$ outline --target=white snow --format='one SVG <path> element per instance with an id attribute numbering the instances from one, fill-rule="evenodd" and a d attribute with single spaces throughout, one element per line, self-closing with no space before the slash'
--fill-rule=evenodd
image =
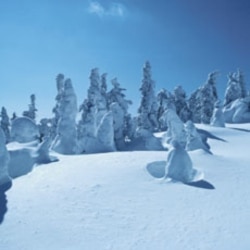
<path id="1" fill-rule="evenodd" d="M 250 181 L 249 154 L 250 132 L 250 124 L 232 125 L 246 131 L 229 128 L 222 128 L 199 125 L 198 128 L 202 128 L 227 141 L 208 140 L 214 155 L 208 154 L 201 150 L 189 152 L 194 168 L 200 170 L 205 173 L 205 179 L 215 186 L 214 190 L 203 189 L 189 186 L 179 183 L 166 182 L 159 178 L 153 178 L 147 170 L 148 163 L 157 166 L 157 162 L 166 161 L 168 152 L 162 151 L 150 151 L 116 152 L 101 154 L 67 156 L 58 155 L 59 162 L 38 166 L 31 173 L 13 180 L 13 187 L 7 192 L 8 208 L 4 221 L 0 228 L 0 249 L 17 250 L 100 250 L 164 250 L 168 249 L 179 250 L 187 249 L 196 250 L 200 249 L 205 250 L 249 249 L 250 243 Z"/>

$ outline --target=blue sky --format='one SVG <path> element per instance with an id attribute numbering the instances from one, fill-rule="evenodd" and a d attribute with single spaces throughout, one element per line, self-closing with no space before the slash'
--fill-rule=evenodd
<path id="1" fill-rule="evenodd" d="M 1 85 L 0 98 L 0 106 L 5 106 L 10 114 L 15 110 L 20 116 L 22 111 L 27 109 L 30 94 L 36 93 L 39 118 L 52 115 L 51 110 L 55 103 L 54 98 L 56 94 L 55 78 L 58 73 L 62 73 L 67 77 L 71 78 L 77 94 L 79 105 L 87 95 L 90 70 L 95 67 L 99 68 L 101 73 L 108 72 L 108 80 L 117 77 L 123 87 L 127 88 L 127 98 L 132 100 L 134 104 L 130 111 L 135 111 L 139 105 L 140 97 L 139 89 L 142 77 L 142 67 L 145 61 L 150 60 L 152 67 L 152 76 L 156 83 L 156 91 L 164 87 L 171 91 L 177 85 L 181 85 L 189 94 L 205 81 L 208 73 L 215 70 L 221 71 L 218 80 L 218 88 L 222 98 L 227 82 L 226 74 L 239 68 L 245 73 L 246 82 L 249 83 L 250 75 L 250 0 L 159 0 L 155 1 L 137 0 L 101 0 L 97 1 L 79 0 L 0 0 L 0 81 Z"/>

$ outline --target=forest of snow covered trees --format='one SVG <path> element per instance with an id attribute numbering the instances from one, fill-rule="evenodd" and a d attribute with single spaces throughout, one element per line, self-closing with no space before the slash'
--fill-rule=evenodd
<path id="1" fill-rule="evenodd" d="M 82 101 L 80 105 L 77 104 L 77 99 L 72 82 L 60 73 L 56 78 L 57 94 L 55 98 L 55 105 L 52 109 L 54 116 L 50 118 L 44 118 L 37 122 L 36 117 L 36 98 L 33 93 L 30 97 L 30 102 L 28 110 L 24 111 L 21 117 L 14 113 L 11 119 L 8 115 L 6 108 L 2 106 L 1 115 L 1 127 L 6 138 L 6 143 L 16 142 L 25 143 L 36 139 L 46 144 L 47 150 L 51 149 L 57 153 L 66 154 L 74 154 L 108 152 L 119 150 L 159 150 L 163 149 L 162 143 L 154 136 L 154 132 L 169 130 L 169 134 L 173 133 L 177 134 L 181 132 L 173 132 L 180 125 L 179 131 L 183 129 L 185 123 L 200 123 L 223 127 L 227 123 L 237 123 L 250 122 L 250 97 L 244 81 L 243 73 L 239 71 L 228 74 L 228 81 L 223 102 L 219 100 L 216 87 L 217 72 L 210 73 L 205 83 L 196 90 L 188 97 L 182 86 L 177 86 L 173 92 L 163 89 L 156 93 L 156 88 L 152 76 L 150 63 L 146 62 L 143 68 L 141 85 L 139 89 L 141 93 L 141 101 L 136 115 L 132 116 L 129 112 L 129 108 L 132 102 L 126 98 L 125 90 L 116 78 L 111 81 L 112 87 L 108 90 L 107 74 L 100 74 L 97 68 L 91 70 L 90 77 L 90 83 L 87 93 L 86 99 Z M 173 126 L 173 120 L 178 121 Z M 171 132 L 169 127 L 173 127 Z"/>

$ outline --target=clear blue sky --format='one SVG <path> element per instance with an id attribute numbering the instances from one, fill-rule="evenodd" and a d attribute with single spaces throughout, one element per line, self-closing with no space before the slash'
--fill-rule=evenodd
<path id="1" fill-rule="evenodd" d="M 27 109 L 30 94 L 36 93 L 39 118 L 52 115 L 51 110 L 55 103 L 54 98 L 56 94 L 55 76 L 59 73 L 63 73 L 67 77 L 71 78 L 78 97 L 78 105 L 86 97 L 89 84 L 89 76 L 91 68 L 98 67 L 101 73 L 108 72 L 108 80 L 117 77 L 123 87 L 127 88 L 127 98 L 135 102 L 131 111 L 138 109 L 140 98 L 139 89 L 142 77 L 142 66 L 147 59 L 151 62 L 153 78 L 156 83 L 157 92 L 163 87 L 171 91 L 177 85 L 182 85 L 189 94 L 204 82 L 209 72 L 218 69 L 221 73 L 218 79 L 218 87 L 222 97 L 227 81 L 226 74 L 239 68 L 244 71 L 247 84 L 250 80 L 250 0 L 160 0 L 154 1 L 148 0 L 100 0 L 96 1 L 80 0 L 0 0 L 0 82 L 1 86 L 0 97 L 0 106 L 5 106 L 10 114 L 15 110 L 20 116 L 22 111 Z"/>

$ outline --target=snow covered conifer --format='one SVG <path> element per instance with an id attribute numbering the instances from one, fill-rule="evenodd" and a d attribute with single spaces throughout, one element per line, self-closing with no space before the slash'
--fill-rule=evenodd
<path id="1" fill-rule="evenodd" d="M 239 98 L 241 98 L 242 92 L 241 87 L 238 81 L 238 77 L 237 74 L 233 73 L 229 73 L 228 76 L 228 80 L 227 87 L 225 92 L 224 101 L 224 106 L 226 106 L 232 102 Z"/>
<path id="2" fill-rule="evenodd" d="M 129 105 L 133 103 L 132 102 L 124 98 L 126 97 L 124 93 L 123 93 L 126 89 L 120 87 L 120 83 L 117 80 L 117 78 L 113 78 L 111 82 L 113 86 L 113 88 L 109 91 L 108 96 L 108 100 L 110 108 L 113 114 L 114 124 L 114 136 L 117 149 L 121 150 L 122 149 L 124 148 L 125 138 L 129 136 L 130 132 L 128 129 L 129 128 L 126 123 L 126 116 L 128 115 L 128 111 Z"/>
<path id="3" fill-rule="evenodd" d="M 111 152 L 116 150 L 115 142 L 114 137 L 114 127 L 113 115 L 111 111 L 108 111 L 103 117 L 98 127 L 97 132 L 97 143 L 95 143 L 100 145 L 99 148 L 98 152 Z"/>
<path id="4" fill-rule="evenodd" d="M 217 73 L 215 72 L 211 73 L 208 76 L 207 82 L 202 86 L 200 92 L 201 112 L 201 122 L 205 124 L 210 124 L 210 121 L 213 113 L 214 105 L 218 98 L 218 96 L 215 84 L 216 82 L 216 77 Z"/>
<path id="5" fill-rule="evenodd" d="M 183 122 L 185 122 L 190 119 L 190 117 L 191 115 L 187 105 L 186 98 L 186 94 L 182 87 L 183 86 L 177 86 L 174 90 L 174 98 L 176 110 L 177 115 L 178 115 Z"/>
<path id="6" fill-rule="evenodd" d="M 151 66 L 149 62 L 147 61 L 144 66 L 143 69 L 143 75 L 142 84 L 140 88 L 141 94 L 142 96 L 140 106 L 138 110 L 138 127 L 144 129 L 151 131 L 156 131 L 158 128 L 157 114 L 158 108 L 157 101 L 155 95 L 155 84 L 151 77 Z"/>
<path id="7" fill-rule="evenodd" d="M 60 110 L 62 99 L 63 94 L 64 90 L 64 75 L 62 74 L 58 74 L 56 78 L 56 80 L 57 94 L 55 98 L 56 102 L 56 104 L 52 111 L 54 114 L 54 116 L 51 121 L 51 126 L 50 135 L 51 139 L 54 139 L 56 137 L 57 131 L 58 122 L 60 118 Z"/>
<path id="8" fill-rule="evenodd" d="M 245 98 L 247 95 L 246 83 L 245 82 L 243 72 L 238 69 L 237 74 L 237 78 L 241 91 L 241 98 Z"/>
<path id="9" fill-rule="evenodd" d="M 36 110 L 35 99 L 36 99 L 35 94 L 32 94 L 30 97 L 31 103 L 29 105 L 29 109 L 30 110 L 26 111 L 23 112 L 23 116 L 29 117 L 30 119 L 35 120 L 36 116 L 37 108 Z"/>
<path id="10" fill-rule="evenodd" d="M 201 109 L 200 92 L 200 88 L 199 88 L 191 94 L 190 98 L 188 100 L 188 107 L 191 114 L 191 120 L 195 123 L 200 123 L 201 121 Z"/>
<path id="11" fill-rule="evenodd" d="M 164 136 L 164 139 L 167 144 L 172 144 L 172 141 L 176 141 L 184 148 L 185 148 L 186 142 L 186 133 L 185 129 L 184 124 L 180 119 L 176 113 L 175 110 L 171 109 L 168 109 L 164 114 L 163 116 L 168 129 Z"/>
<path id="12" fill-rule="evenodd" d="M 166 124 L 164 124 L 164 119 L 162 119 L 162 117 L 165 111 L 169 108 L 176 110 L 175 104 L 174 101 L 174 96 L 169 92 L 165 89 L 161 89 L 159 93 L 157 94 L 158 108 L 157 118 L 159 123 L 159 130 L 162 131 L 167 129 Z"/>
<path id="13" fill-rule="evenodd" d="M 11 118 L 11 121 L 15 120 L 17 117 L 16 113 L 14 111 Z"/>
<path id="14" fill-rule="evenodd" d="M 10 140 L 10 122 L 9 117 L 7 113 L 7 111 L 5 107 L 2 107 L 1 113 L 0 117 L 1 115 L 1 127 L 5 135 L 6 141 L 7 144 Z"/>
<path id="15" fill-rule="evenodd" d="M 94 148 L 93 146 L 98 139 L 98 130 L 103 119 L 107 112 L 108 112 L 107 107 L 107 95 L 106 91 L 107 89 L 106 78 L 106 74 L 104 74 L 100 77 L 98 68 L 93 68 L 91 72 L 89 79 L 90 79 L 90 86 L 88 90 L 88 95 L 80 107 L 80 112 L 82 112 L 81 118 L 78 124 L 78 133 L 79 151 L 80 153 L 87 152 L 99 152 L 103 150 L 98 147 Z M 110 124 L 107 121 L 106 124 Z"/>
<path id="16" fill-rule="evenodd" d="M 5 144 L 6 144 L 6 140 L 5 135 L 1 127 L 0 128 L 0 185 L 2 185 L 11 181 L 8 172 L 8 165 L 10 158 L 10 157 Z"/>
<path id="17" fill-rule="evenodd" d="M 225 123 L 224 114 L 222 110 L 222 106 L 220 101 L 219 100 L 215 102 L 214 107 L 213 113 L 210 124 L 213 126 L 220 127 L 225 127 Z"/>
<path id="18" fill-rule="evenodd" d="M 77 137 L 76 126 L 75 121 L 76 123 L 77 107 L 77 99 L 70 79 L 67 79 L 64 83 L 64 87 L 62 95 L 61 104 L 59 108 L 59 114 L 60 118 L 58 122 L 57 133 L 57 135 L 53 143 L 53 150 L 54 150 L 59 153 L 66 154 L 75 154 L 77 151 Z"/>

